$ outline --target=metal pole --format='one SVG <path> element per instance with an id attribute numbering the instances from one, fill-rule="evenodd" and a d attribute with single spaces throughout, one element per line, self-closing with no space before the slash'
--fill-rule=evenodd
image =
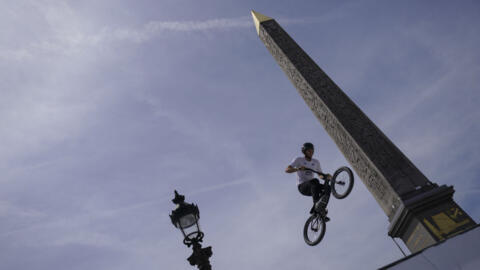
<path id="1" fill-rule="evenodd" d="M 211 265 L 209 261 L 209 259 L 212 255 L 213 254 L 211 248 L 211 246 L 204 248 L 202 248 L 201 244 L 197 241 L 192 242 L 193 248 L 192 246 L 193 251 L 192 255 L 188 258 L 187 259 L 192 266 L 197 265 L 198 269 L 201 270 L 211 270 Z"/>

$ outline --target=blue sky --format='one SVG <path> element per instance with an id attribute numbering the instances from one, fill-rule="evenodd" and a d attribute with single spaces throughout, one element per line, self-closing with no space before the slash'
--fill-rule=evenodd
<path id="1" fill-rule="evenodd" d="M 185 260 L 192 252 L 181 243 L 181 235 L 172 225 L 168 216 L 174 206 L 171 201 L 174 188 L 200 207 L 202 228 L 206 235 L 204 244 L 213 246 L 212 266 L 217 269 L 370 269 L 382 266 L 403 256 L 387 235 L 388 220 L 358 177 L 352 194 L 345 200 L 332 200 L 326 236 L 320 245 L 310 248 L 303 241 L 301 233 L 312 200 L 297 193 L 295 177 L 282 172 L 306 140 L 316 144 L 316 155 L 325 171 L 332 172 L 346 161 L 258 38 L 250 14 L 251 8 L 274 18 L 415 164 L 431 181 L 456 187 L 455 199 L 476 221 L 480 221 L 480 155 L 480 110 L 477 105 L 480 100 L 480 6 L 474 1 L 245 1 L 49 1 L 23 1 L 3 0 L 0 12 L 0 208 L 0 259 L 4 269 L 192 269 Z"/>

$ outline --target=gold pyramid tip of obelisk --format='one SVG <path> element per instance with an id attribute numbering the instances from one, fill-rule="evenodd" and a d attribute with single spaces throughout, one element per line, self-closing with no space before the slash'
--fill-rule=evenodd
<path id="1" fill-rule="evenodd" d="M 265 21 L 272 20 L 274 20 L 273 19 L 269 17 L 254 11 L 255 10 L 251 10 L 251 12 L 255 25 L 257 32 L 258 35 L 259 33 L 260 22 L 261 23 Z"/>

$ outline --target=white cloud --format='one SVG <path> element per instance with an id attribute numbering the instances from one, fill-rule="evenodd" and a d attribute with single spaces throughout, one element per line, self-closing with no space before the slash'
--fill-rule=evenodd
<path id="1" fill-rule="evenodd" d="M 139 43 L 147 41 L 152 38 L 155 37 L 164 32 L 198 32 L 214 30 L 228 30 L 232 29 L 252 27 L 253 24 L 250 18 L 246 17 L 239 17 L 237 18 L 223 18 L 211 19 L 203 21 L 151 21 L 147 23 L 140 28 L 136 29 L 116 29 L 112 31 L 114 38 L 121 40 L 127 40 L 137 42 Z"/>
<path id="2" fill-rule="evenodd" d="M 104 46 L 110 42 L 127 41 L 137 43 L 143 43 L 167 33 L 180 32 L 186 33 L 216 31 L 227 31 L 246 28 L 253 28 L 253 22 L 251 16 L 246 16 L 231 18 L 216 18 L 198 21 L 172 21 L 152 20 L 138 27 L 113 27 L 108 25 L 89 27 L 88 18 L 83 18 L 65 2 L 59 3 L 52 1 L 44 1 L 40 3 L 31 2 L 28 6 L 43 17 L 48 30 L 43 29 L 43 34 L 40 40 L 31 40 L 24 42 L 20 47 L 16 46 L 12 48 L 0 48 L 0 59 L 15 61 L 23 61 L 46 54 L 55 54 L 68 55 L 77 54 L 86 49 Z M 345 15 L 345 11 L 339 8 L 320 17 L 288 18 L 278 18 L 278 21 L 284 25 L 293 24 L 299 24 L 322 23 L 333 20 Z M 16 19 L 23 14 L 18 9 Z M 355 6 L 349 4 L 345 7 Z"/>
<path id="3" fill-rule="evenodd" d="M 39 211 L 32 209 L 26 209 L 14 205 L 9 202 L 5 201 L 0 201 L 0 217 L 4 219 L 9 218 L 38 218 L 45 217 L 45 214 Z"/>
<path id="4" fill-rule="evenodd" d="M 165 33 L 172 32 L 191 32 L 224 31 L 252 27 L 253 23 L 250 17 L 224 18 L 218 18 L 201 21 L 164 21 L 156 20 L 150 21 L 137 28 L 114 28 L 107 25 L 97 27 L 95 31 L 89 30 L 83 23 L 88 18 L 80 18 L 66 3 L 42 6 L 44 5 L 35 5 L 38 13 L 42 14 L 46 21 L 48 26 L 48 31 L 43 30 L 44 34 L 40 40 L 33 40 L 25 41 L 20 47 L 6 48 L 0 48 L 0 59 L 12 61 L 19 61 L 28 60 L 45 54 L 49 55 L 52 54 L 69 55 L 81 53 L 83 50 L 104 46 L 108 46 L 109 42 L 127 41 L 131 42 L 140 43 L 146 42 Z"/>

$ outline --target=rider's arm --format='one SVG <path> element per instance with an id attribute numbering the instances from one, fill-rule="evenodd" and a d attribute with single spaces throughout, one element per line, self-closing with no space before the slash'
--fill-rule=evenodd
<path id="1" fill-rule="evenodd" d="M 286 168 L 285 172 L 288 173 L 293 173 L 297 171 L 298 170 L 290 165 Z"/>
<path id="2" fill-rule="evenodd" d="M 285 171 L 287 173 L 293 173 L 298 171 L 298 169 L 296 168 L 299 164 L 299 158 L 294 158 L 296 159 L 293 159 L 291 163 L 288 166 Z"/>
<path id="3" fill-rule="evenodd" d="M 322 172 L 322 174 L 318 174 L 321 179 L 326 179 L 326 178 L 331 180 L 331 176 L 332 175 L 323 173 L 321 168 L 320 163 L 317 159 L 316 161 L 316 166 L 315 170 L 319 172 Z"/>
<path id="4" fill-rule="evenodd" d="M 302 166 L 298 168 L 294 168 L 294 167 L 290 165 L 286 168 L 285 172 L 287 173 L 291 173 L 299 171 L 299 170 L 303 170 L 305 168 Z"/>

